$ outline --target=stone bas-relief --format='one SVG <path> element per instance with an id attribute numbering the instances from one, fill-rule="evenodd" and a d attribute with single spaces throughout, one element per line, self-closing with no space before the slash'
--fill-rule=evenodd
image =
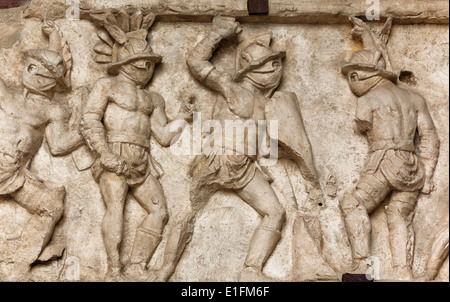
<path id="1" fill-rule="evenodd" d="M 72 90 L 56 91 L 47 97 L 57 109 L 69 100 L 58 128 L 67 140 L 74 129 L 82 131 L 84 139 L 74 130 L 73 143 L 59 153 L 52 150 L 52 136 L 48 133 L 37 141 L 27 163 L 19 164 L 43 181 L 50 191 L 58 189 L 58 214 L 47 223 L 46 216 L 24 209 L 11 193 L 0 196 L 0 280 L 41 281 L 226 281 L 250 280 L 305 281 L 340 280 L 342 273 L 364 273 L 368 269 L 381 279 L 389 279 L 448 280 L 448 217 L 448 131 L 448 72 L 447 28 L 443 25 L 431 24 L 400 25 L 394 13 L 390 42 L 386 44 L 390 28 L 376 32 L 354 19 L 354 36 L 361 35 L 364 51 L 359 53 L 360 43 L 350 37 L 351 23 L 323 24 L 319 17 L 307 19 L 315 25 L 286 22 L 283 15 L 272 17 L 276 24 L 257 24 L 258 16 L 240 20 L 242 31 L 231 38 L 213 34 L 227 29 L 237 28 L 232 18 L 217 17 L 211 22 L 204 17 L 188 16 L 191 5 L 182 7 L 184 19 L 162 16 L 148 8 L 126 7 L 127 2 L 110 9 L 103 2 L 98 8 L 93 2 L 81 14 L 82 20 L 67 20 L 63 10 L 40 12 L 39 8 L 45 1 L 34 1 L 26 18 L 11 19 L 10 10 L 2 17 L 0 55 L 2 78 L 8 92 L 21 84 L 25 62 L 23 52 L 28 49 L 56 49 L 56 36 L 44 21 L 51 19 L 70 47 L 72 59 L 65 78 L 71 79 Z M 268 121 L 269 133 L 271 120 L 279 120 L 277 163 L 273 166 L 256 168 L 276 204 L 266 212 L 285 214 L 274 220 L 249 206 L 236 187 L 226 190 L 205 184 L 205 166 L 204 156 L 175 155 L 167 146 L 180 129 L 161 140 L 169 121 L 190 118 L 189 100 L 195 100 L 195 106 L 205 119 L 233 112 L 222 92 L 208 86 L 209 77 L 216 72 L 223 75 L 244 75 L 230 80 L 230 86 L 244 90 L 236 96 L 241 101 L 248 100 L 246 90 L 261 96 L 265 107 L 258 118 Z M 355 111 L 371 92 L 375 95 L 412 95 L 425 100 L 438 137 L 424 135 L 422 119 L 412 126 L 420 131 L 413 140 L 416 156 L 408 156 L 424 169 L 402 169 L 419 179 L 416 197 L 407 200 L 411 205 L 394 201 L 396 192 L 387 194 L 374 209 L 362 207 L 365 199 L 359 201 L 355 215 L 345 206 L 360 188 L 373 155 L 373 127 L 365 132 L 354 127 Z M 342 61 L 348 61 L 353 68 L 365 65 L 356 58 L 368 59 L 372 68 L 355 70 L 367 76 L 374 68 L 380 73 L 368 79 L 402 70 L 415 75 L 415 81 L 382 83 L 360 98 L 349 89 L 349 79 L 340 72 Z M 266 91 L 246 82 L 276 74 L 269 66 L 258 66 L 258 58 L 286 52 L 281 61 L 282 80 Z M 46 225 L 39 244 L 29 244 L 21 250 L 33 248 L 33 256 L 19 266 L 20 247 L 34 219 Z M 262 240 L 261 229 L 268 221 L 277 224 L 277 240 Z M 383 125 L 389 118 L 375 113 L 372 124 Z M 205 66 L 206 79 L 199 77 L 194 66 Z M 77 100 L 79 88 L 90 90 L 88 97 Z M 414 114 L 401 113 L 405 122 L 415 120 Z M 383 28 L 383 22 L 365 22 L 373 28 Z M 367 232 L 353 237 L 352 226 Z M 57 50 L 66 63 L 70 61 L 66 51 Z M 389 150 L 383 154 L 377 172 L 389 156 Z M 191 194 L 198 187 L 207 188 L 205 194 Z M 248 60 L 241 56 L 243 46 L 248 46 Z M 355 255 L 355 247 L 368 252 L 362 256 Z M 223 171 L 220 161 L 211 171 Z M 399 215 L 394 211 L 393 204 L 404 210 Z M 200 210 L 195 208 L 195 199 L 201 199 Z M 355 265 L 367 263 L 363 257 L 372 261 L 372 266 Z M 362 224 L 348 215 L 364 218 Z M 355 81 L 355 92 L 364 85 Z M 389 85 L 382 94 L 378 89 L 382 85 Z M 426 24 L 434 20 L 422 15 Z M 183 130 L 193 131 L 194 123 Z M 420 110 L 416 114 L 423 117 L 425 110 Z M 433 184 L 427 195 L 427 183 Z M 233 90 L 222 89 L 228 96 Z M 51 128 L 54 121 L 43 123 Z M 369 220 L 372 230 L 367 237 Z M 256 166 L 257 158 L 248 161 Z M 428 142 L 429 149 L 420 148 Z M 82 126 L 78 129 L 84 111 Z M 398 155 L 412 151 L 402 150 Z"/>
<path id="2" fill-rule="evenodd" d="M 412 264 L 414 249 L 414 232 L 412 221 L 419 193 L 429 194 L 433 187 L 432 179 L 439 155 L 440 142 L 426 102 L 423 97 L 418 94 L 396 86 L 397 77 L 392 71 L 386 46 L 391 31 L 392 19 L 388 20 L 382 29 L 376 32 L 358 18 L 352 18 L 353 25 L 352 34 L 361 36 L 365 48 L 354 54 L 349 62 L 342 65 L 342 72 L 347 76 L 351 90 L 358 98 L 356 113 L 356 122 L 359 129 L 367 134 L 370 152 L 368 160 L 354 191 L 343 199 L 341 203 L 352 248 L 354 264 L 351 272 L 365 274 L 367 270 L 367 259 L 370 255 L 370 239 L 371 227 L 369 215 L 391 193 L 389 202 L 385 208 L 389 233 L 389 240 L 395 279 L 400 280 L 413 280 Z M 416 135 L 419 142 L 415 143 Z"/>
<path id="3" fill-rule="evenodd" d="M 163 231 L 168 219 L 166 200 L 163 190 L 158 180 L 160 173 L 151 155 L 150 138 L 152 134 L 160 144 L 167 147 L 178 133 L 171 131 L 165 111 L 165 102 L 159 94 L 143 89 L 154 74 L 155 65 L 163 58 L 153 52 L 147 40 L 148 29 L 153 23 L 154 17 L 151 13 L 144 14 L 140 10 L 130 13 L 121 9 L 117 14 L 110 12 L 90 14 L 92 18 L 101 24 L 107 31 L 98 34 L 105 41 L 95 47 L 95 51 L 102 55 L 96 57 L 98 62 L 103 62 L 105 57 L 111 56 L 107 71 L 112 77 L 99 79 L 94 85 L 84 110 L 81 125 L 82 132 L 90 149 L 95 153 L 96 159 L 92 168 L 94 177 L 99 184 L 102 197 L 107 209 L 102 224 L 102 234 L 108 257 L 108 270 L 104 281 L 124 281 L 120 256 L 120 246 L 122 239 L 124 219 L 123 214 L 127 195 L 129 191 L 148 213 L 137 229 L 129 261 L 123 271 L 128 280 L 145 281 L 147 264 L 161 241 Z M 180 112 L 179 118 L 189 117 L 189 107 L 183 107 L 184 112 Z M 116 20 L 117 24 L 111 24 L 110 19 Z"/>
<path id="4" fill-rule="evenodd" d="M 236 54 L 236 73 L 232 75 L 218 70 L 209 61 L 222 39 L 230 39 L 242 31 L 235 19 L 218 16 L 213 19 L 211 32 L 188 54 L 187 65 L 194 78 L 219 94 L 214 105 L 212 120 L 217 121 L 224 131 L 218 134 L 220 142 L 217 146 L 215 138 L 213 146 L 204 147 L 204 154 L 195 158 L 190 171 L 192 177 L 190 197 L 191 201 L 191 210 L 182 227 L 173 228 L 169 234 L 162 269 L 157 273 L 156 280 L 165 281 L 172 275 L 186 245 L 191 239 L 196 219 L 199 213 L 212 196 L 218 191 L 223 190 L 232 191 L 257 212 L 263 219 L 251 238 L 248 252 L 239 279 L 241 281 L 275 281 L 262 273 L 264 265 L 276 246 L 281 236 L 281 230 L 286 214 L 270 184 L 273 180 L 265 165 L 260 163 L 260 158 L 273 156 L 262 151 L 265 140 L 255 128 L 249 127 L 243 138 L 243 146 L 238 146 L 237 133 L 227 137 L 227 121 L 246 123 L 251 120 L 255 125 L 260 121 L 266 121 L 266 111 L 270 108 L 269 103 L 274 97 L 272 106 L 282 106 L 296 101 L 295 95 L 280 92 L 273 96 L 282 79 L 282 60 L 285 56 L 285 51 L 273 51 L 271 47 L 272 34 L 267 32 L 245 39 L 239 44 Z M 300 114 L 296 120 L 297 126 L 288 130 L 297 131 L 303 140 L 297 140 L 288 135 L 282 137 L 287 149 L 297 156 L 300 167 L 315 186 L 311 190 L 317 204 L 322 203 L 320 187 L 317 181 L 311 151 Z M 320 227 L 315 220 L 308 225 L 314 235 L 320 236 Z M 270 117 L 278 123 L 279 116 L 274 114 Z M 306 211 L 317 211 L 312 205 Z M 270 137 L 271 140 L 278 140 L 278 132 L 275 137 Z"/>
<path id="5" fill-rule="evenodd" d="M 51 252 L 53 246 L 47 246 L 56 224 L 63 214 L 63 205 L 65 192 L 64 187 L 44 181 L 28 169 L 29 163 L 37 152 L 45 136 L 51 155 L 56 156 L 68 154 L 82 144 L 82 137 L 78 134 L 77 129 L 67 129 L 70 113 L 63 107 L 52 100 L 54 92 L 58 89 L 66 90 L 70 89 L 71 56 L 67 43 L 54 23 L 50 22 L 41 27 L 43 31 L 49 38 L 49 47 L 45 49 L 34 49 L 26 52 L 24 66 L 22 74 L 23 91 L 15 91 L 10 89 L 0 79 L 1 101 L 1 161 L 0 194 L 9 196 L 19 205 L 33 215 L 22 230 L 16 256 L 12 261 L 14 265 L 6 277 L 7 281 L 26 281 L 30 273 L 30 268 L 40 255 Z"/>

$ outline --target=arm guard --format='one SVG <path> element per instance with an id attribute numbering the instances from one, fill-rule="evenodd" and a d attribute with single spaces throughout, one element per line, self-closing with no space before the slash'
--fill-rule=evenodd
<path id="1" fill-rule="evenodd" d="M 81 132 L 84 137 L 89 148 L 96 153 L 98 157 L 105 153 L 105 152 L 109 153 L 110 151 L 106 141 L 105 130 L 103 125 L 101 121 L 102 115 L 95 113 L 85 113 L 81 121 Z"/>

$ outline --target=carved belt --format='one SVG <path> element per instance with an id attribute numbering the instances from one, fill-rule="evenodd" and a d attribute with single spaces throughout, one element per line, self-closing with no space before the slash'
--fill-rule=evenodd
<path id="1" fill-rule="evenodd" d="M 389 149 L 406 151 L 413 152 L 415 151 L 415 148 L 413 140 L 379 140 L 377 141 L 372 143 L 370 148 L 372 152 L 380 150 L 389 150 Z"/>
<path id="2" fill-rule="evenodd" d="M 108 131 L 107 135 L 106 135 L 108 143 L 113 143 L 117 142 L 124 143 L 128 143 L 138 145 L 147 149 L 149 149 L 150 145 L 150 139 L 145 136 L 136 134 L 131 132 L 121 131 Z"/>

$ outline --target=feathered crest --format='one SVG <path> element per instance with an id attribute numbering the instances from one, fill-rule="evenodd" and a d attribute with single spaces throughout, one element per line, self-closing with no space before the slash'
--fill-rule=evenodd
<path id="1" fill-rule="evenodd" d="M 59 85 L 58 90 L 67 91 L 71 89 L 71 81 L 72 55 L 68 43 L 59 27 L 52 21 L 48 21 L 44 19 L 44 23 L 42 26 L 42 31 L 45 36 L 48 37 L 49 43 L 48 48 L 32 49 L 24 51 L 24 54 L 39 61 L 45 68 L 49 70 L 54 78 L 58 81 Z"/>
<path id="2" fill-rule="evenodd" d="M 68 43 L 61 30 L 53 21 L 49 21 L 45 20 L 42 29 L 43 33 L 49 38 L 49 45 L 48 49 L 54 51 L 58 52 L 64 60 L 66 67 L 66 72 L 64 77 L 69 86 L 68 88 L 70 89 L 71 78 L 72 64 L 72 55 Z"/>
<path id="3" fill-rule="evenodd" d="M 119 45 L 124 45 L 130 37 L 134 37 L 146 40 L 148 31 L 155 21 L 155 15 L 149 9 L 129 7 L 119 9 L 93 10 L 81 10 L 81 18 L 90 19 L 99 28 L 97 34 L 101 41 L 94 46 L 94 61 L 98 63 L 113 63 L 117 61 L 117 50 Z"/>
<path id="4" fill-rule="evenodd" d="M 382 55 L 386 63 L 386 68 L 388 71 L 392 71 L 392 67 L 389 59 L 389 55 L 387 50 L 387 46 L 392 28 L 392 19 L 393 18 L 389 17 L 382 28 L 378 29 L 374 29 L 372 28 L 362 20 L 355 17 L 349 17 L 350 21 L 352 22 L 354 26 L 350 33 L 354 36 L 357 36 L 361 38 L 363 43 L 364 49 L 373 51 L 377 53 L 378 55 L 374 57 L 374 64 L 376 64 Z"/>

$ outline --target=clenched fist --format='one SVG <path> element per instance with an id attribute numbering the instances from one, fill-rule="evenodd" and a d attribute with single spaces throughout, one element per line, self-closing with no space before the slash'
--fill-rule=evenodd
<path id="1" fill-rule="evenodd" d="M 102 154 L 100 159 L 102 167 L 106 169 L 107 171 L 115 173 L 120 176 L 120 175 L 124 175 L 126 176 L 128 172 L 128 168 L 126 164 L 125 160 L 114 154 L 110 153 L 105 153 L 107 154 Z"/>
<path id="2" fill-rule="evenodd" d="M 216 33 L 221 37 L 225 39 L 230 39 L 241 32 L 242 30 L 239 23 L 234 20 L 236 19 L 231 17 L 215 16 L 212 22 L 212 32 Z"/>

